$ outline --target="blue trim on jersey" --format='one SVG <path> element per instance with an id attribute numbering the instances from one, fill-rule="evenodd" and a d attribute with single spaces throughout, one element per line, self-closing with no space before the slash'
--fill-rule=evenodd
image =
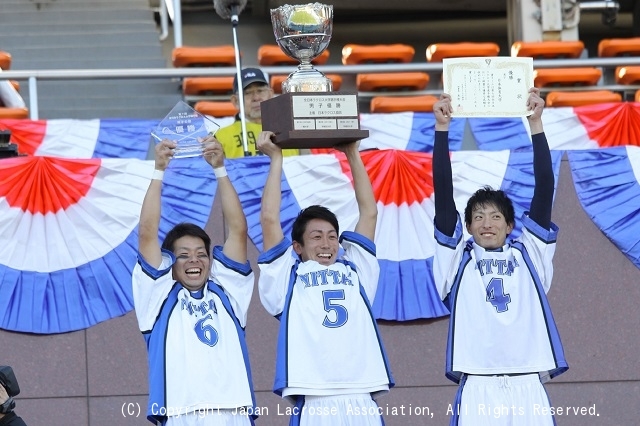
<path id="1" fill-rule="evenodd" d="M 358 274 L 358 270 L 356 265 L 352 262 L 343 258 L 340 258 L 336 260 L 335 263 L 339 263 L 351 268 L 356 274 Z"/>
<path id="2" fill-rule="evenodd" d="M 166 342 L 169 320 L 173 311 L 177 305 L 178 299 L 178 294 L 182 287 L 181 285 L 174 285 L 164 302 L 151 332 L 143 334 L 147 345 L 149 364 L 149 397 L 147 411 L 147 419 L 152 422 L 163 420 L 163 416 L 153 415 L 153 404 L 162 407 L 166 407 L 166 399 L 167 395 L 166 382 Z M 153 367 L 150 360 L 154 360 Z"/>
<path id="3" fill-rule="evenodd" d="M 256 419 L 258 417 L 255 413 L 257 412 L 256 408 L 256 404 L 249 358 L 247 345 L 245 338 L 245 331 L 242 327 L 238 318 L 232 307 L 229 299 L 223 288 L 219 285 L 212 281 L 208 281 L 207 288 L 219 297 L 228 314 L 235 324 L 238 337 L 243 355 L 243 358 L 252 400 L 252 406 L 250 418 Z"/>
<path id="4" fill-rule="evenodd" d="M 539 276 L 535 269 L 532 261 L 527 251 L 526 246 L 521 242 L 515 242 L 512 247 L 521 252 L 522 256 L 534 282 L 540 304 L 542 309 L 548 336 L 556 368 L 549 371 L 551 379 L 565 372 L 569 368 L 564 355 L 563 347 L 548 300 Z"/>
<path id="5" fill-rule="evenodd" d="M 143 272 L 148 276 L 155 281 L 169 272 L 176 260 L 175 255 L 171 252 L 162 248 L 161 252 L 163 256 L 166 255 L 171 258 L 171 264 L 166 268 L 162 270 L 159 270 L 149 264 L 144 258 L 140 252 L 138 252 L 138 262 L 140 265 Z"/>
<path id="6" fill-rule="evenodd" d="M 288 341 L 289 313 L 294 286 L 296 278 L 296 271 L 301 261 L 296 261 L 291 269 L 289 277 L 289 282 L 283 310 L 279 315 L 280 324 L 278 338 L 276 357 L 276 370 L 273 388 L 273 392 L 280 396 L 285 388 L 288 387 Z"/>
<path id="7" fill-rule="evenodd" d="M 454 409 L 453 414 L 450 420 L 450 426 L 458 426 L 459 420 L 459 416 L 463 389 L 466 383 L 467 375 L 463 375 L 460 380 L 460 383 L 454 399 L 453 408 Z"/>
<path id="8" fill-rule="evenodd" d="M 368 300 L 364 287 L 360 283 L 360 294 L 370 316 L 372 323 L 383 359 L 388 380 L 389 389 L 395 386 L 395 382 L 390 368 L 388 359 L 385 348 L 380 335 L 377 323 L 374 317 L 371 306 Z"/>
<path id="9" fill-rule="evenodd" d="M 213 258 L 218 261 L 222 263 L 225 267 L 234 271 L 242 275 L 246 276 L 250 275 L 252 271 L 248 259 L 244 264 L 236 261 L 228 257 L 223 251 L 223 246 L 215 246 L 213 252 Z"/>
<path id="10" fill-rule="evenodd" d="M 454 281 L 450 291 L 447 296 L 443 301 L 450 312 L 450 316 L 446 352 L 446 365 L 445 376 L 452 381 L 459 384 L 462 373 L 458 371 L 453 371 L 454 338 L 455 322 L 455 310 L 457 303 L 457 298 L 459 289 L 463 274 L 468 263 L 472 260 L 470 250 L 471 252 L 471 244 L 467 243 Z"/>
<path id="11" fill-rule="evenodd" d="M 267 264 L 272 262 L 284 254 L 292 244 L 287 238 L 283 238 L 281 242 L 267 251 L 260 254 L 257 259 L 258 263 L 265 263 Z"/>
<path id="12" fill-rule="evenodd" d="M 153 415 L 152 407 L 156 403 L 156 414 L 159 407 L 166 407 L 166 398 L 167 394 L 166 383 L 166 343 L 169 321 L 174 310 L 178 303 L 178 293 L 182 290 L 183 286 L 176 282 L 164 301 L 157 318 L 151 331 L 143 333 L 147 346 L 149 363 L 149 398 L 147 410 L 147 419 L 152 422 L 158 421 L 162 422 L 166 420 L 166 416 Z M 252 414 L 249 418 L 257 418 L 256 403 L 247 347 L 245 337 L 245 333 L 232 307 L 229 299 L 221 286 L 210 280 L 207 283 L 207 288 L 219 297 L 229 316 L 235 324 L 242 352 L 252 399 Z M 162 360 L 161 367 L 157 366 L 157 360 Z M 156 362 L 152 367 L 151 359 Z M 203 290 L 198 291 L 203 297 Z"/>
<path id="13" fill-rule="evenodd" d="M 349 231 L 344 231 L 341 235 L 339 239 L 339 244 L 344 240 L 354 243 L 360 246 L 368 252 L 373 256 L 376 256 L 376 248 L 375 243 L 365 236 L 361 234 L 355 232 Z"/>
<path id="14" fill-rule="evenodd" d="M 434 226 L 434 236 L 437 243 L 453 250 L 456 248 L 463 236 L 462 224 L 458 215 L 458 218 L 455 230 L 453 236 L 448 236 L 440 231 L 437 227 Z"/>
<path id="15" fill-rule="evenodd" d="M 545 229 L 542 227 L 528 216 L 528 211 L 522 218 L 523 227 L 527 229 L 532 235 L 536 237 L 542 241 L 546 244 L 551 244 L 556 243 L 559 229 L 557 225 L 551 222 L 550 230 Z"/>

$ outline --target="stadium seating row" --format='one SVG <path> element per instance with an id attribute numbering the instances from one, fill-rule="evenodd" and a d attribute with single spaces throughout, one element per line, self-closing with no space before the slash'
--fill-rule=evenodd
<path id="1" fill-rule="evenodd" d="M 603 79 L 603 70 L 594 67 L 568 68 L 543 68 L 534 70 L 534 86 L 542 88 L 550 88 L 546 96 L 548 106 L 582 105 L 594 103 L 622 101 L 622 95 L 606 90 L 593 90 L 583 92 L 552 90 L 557 87 L 567 87 L 598 86 Z M 357 73 L 356 84 L 358 92 L 394 92 L 398 91 L 415 92 L 423 91 L 429 85 L 430 77 L 426 72 Z M 414 60 L 414 48 L 405 44 L 367 45 L 346 44 L 342 50 L 342 64 L 347 65 L 386 63 L 408 63 Z M 532 57 L 536 59 L 574 59 L 584 57 L 584 45 L 582 41 L 515 42 L 511 47 L 511 57 Z M 181 47 L 174 50 L 174 66 L 235 66 L 235 54 L 232 46 L 211 47 Z M 494 43 L 463 42 L 431 44 L 426 50 L 427 62 L 439 62 L 446 58 L 499 56 L 499 46 Z M 435 96 L 421 94 L 417 96 L 372 96 L 370 107 L 370 112 L 429 111 L 435 101 Z M 188 96 L 227 95 L 232 91 L 233 77 L 196 77 L 183 79 L 183 95 Z M 598 47 L 598 57 L 637 56 L 640 52 L 640 38 L 623 39 L 602 39 Z M 261 66 L 296 65 L 298 61 L 286 56 L 277 45 L 262 45 L 258 51 L 258 61 Z M 640 66 L 618 66 L 612 76 L 618 85 L 640 85 Z M 215 117 L 235 110 L 229 102 L 199 102 L 195 105 Z M 275 92 L 280 93 L 284 75 L 273 75 L 270 82 Z M 326 51 L 312 62 L 317 65 L 326 64 L 330 54 Z M 335 90 L 339 90 L 342 78 L 336 74 L 331 76 Z"/>

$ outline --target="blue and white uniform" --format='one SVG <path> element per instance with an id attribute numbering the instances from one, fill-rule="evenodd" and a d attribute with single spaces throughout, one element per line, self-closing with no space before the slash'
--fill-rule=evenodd
<path id="1" fill-rule="evenodd" d="M 464 241 L 462 224 L 454 202 L 452 174 L 448 148 L 448 132 L 436 131 L 433 160 L 434 186 L 436 210 L 435 225 L 436 251 L 434 257 L 434 278 L 440 295 L 450 310 L 446 363 L 446 377 L 460 384 L 452 411 L 451 426 L 551 426 L 555 424 L 549 409 L 550 403 L 541 381 L 557 376 L 568 369 L 562 346 L 546 295 L 550 287 L 553 274 L 552 260 L 555 250 L 558 227 L 550 221 L 554 187 L 554 177 L 548 145 L 544 132 L 532 135 L 535 186 L 529 212 L 522 217 L 523 231 L 519 239 L 507 241 L 498 249 L 484 249 L 472 240 Z"/>
<path id="2" fill-rule="evenodd" d="M 209 421 L 200 424 L 252 424 L 251 416 L 255 411 L 255 402 L 244 329 L 254 284 L 254 276 L 249 263 L 241 264 L 230 259 L 224 254 L 221 247 L 215 247 L 209 280 L 203 288 L 196 292 L 191 292 L 173 279 L 171 269 L 176 259 L 171 252 L 163 250 L 161 266 L 157 269 L 148 264 L 140 254 L 133 272 L 133 292 L 135 309 L 140 329 L 146 340 L 149 362 L 149 399 L 147 417 L 151 422 L 175 420 L 184 425 L 186 417 L 198 418 L 203 412 L 208 415 Z M 241 415 L 230 423 L 215 423 L 213 419 L 220 413 L 227 413 L 239 410 Z"/>
<path id="3" fill-rule="evenodd" d="M 485 250 L 471 240 L 464 242 L 460 219 L 453 237 L 444 236 L 436 227 L 435 236 L 437 242 L 434 260 L 434 275 L 440 295 L 451 312 L 447 347 L 446 376 L 458 384 L 462 373 L 483 375 L 528 373 L 537 372 L 554 377 L 567 370 L 567 365 L 560 339 L 546 295 L 550 287 L 553 274 L 552 260 L 556 245 L 557 227 L 552 224 L 552 230 L 544 230 L 525 215 L 522 220 L 523 232 L 520 239 L 509 241 L 498 250 Z"/>
<path id="4" fill-rule="evenodd" d="M 557 227 L 552 223 L 550 230 L 545 230 L 525 215 L 522 220 L 524 226 L 522 236 L 517 240 L 508 241 L 502 248 L 488 251 L 473 242 L 463 240 L 462 225 L 459 219 L 453 236 L 449 237 L 435 229 L 437 244 L 434 259 L 434 274 L 440 295 L 451 312 L 446 357 L 446 377 L 461 385 L 456 398 L 456 410 L 450 424 L 461 426 L 507 425 L 532 426 L 555 425 L 554 421 L 548 410 L 550 403 L 540 380 L 556 377 L 568 369 L 559 335 L 546 295 L 550 287 L 553 271 L 552 260 L 556 244 Z"/>
<path id="5" fill-rule="evenodd" d="M 313 261 L 302 262 L 294 257 L 291 242 L 286 239 L 258 257 L 260 270 L 259 287 L 261 301 L 268 312 L 280 319 L 274 392 L 300 405 L 302 400 L 298 396 L 315 396 L 322 397 L 353 394 L 364 394 L 374 404 L 369 396 L 387 392 L 394 383 L 376 322 L 371 311 L 371 306 L 377 287 L 379 275 L 379 265 L 375 255 L 375 244 L 363 235 L 348 231 L 341 234 L 340 242 L 345 251 L 344 256 L 328 267 Z"/>

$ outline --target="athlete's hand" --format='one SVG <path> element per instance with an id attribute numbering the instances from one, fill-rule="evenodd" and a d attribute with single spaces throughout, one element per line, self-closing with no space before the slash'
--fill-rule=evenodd
<path id="1" fill-rule="evenodd" d="M 453 111 L 451 103 L 451 98 L 449 94 L 443 93 L 438 101 L 434 104 L 433 109 L 434 114 L 436 122 L 435 130 L 442 131 L 448 131 L 451 118 Z"/>
<path id="2" fill-rule="evenodd" d="M 214 168 L 218 168 L 224 166 L 224 151 L 222 146 L 220 142 L 213 136 L 209 135 L 202 141 L 203 147 L 203 156 L 206 161 Z"/>
<path id="3" fill-rule="evenodd" d="M 542 115 L 545 103 L 544 99 L 540 98 L 540 89 L 534 87 L 529 90 L 529 95 L 526 106 L 528 111 L 533 111 L 533 113 L 527 117 L 530 126 L 531 134 L 535 134 L 543 132 L 542 121 Z"/>
<path id="4" fill-rule="evenodd" d="M 168 139 L 165 139 L 155 145 L 155 169 L 157 170 L 164 171 L 167 167 L 174 154 L 174 150 L 177 146 L 176 142 L 172 141 Z"/>
<path id="5" fill-rule="evenodd" d="M 268 131 L 262 131 L 259 136 L 256 143 L 256 147 L 264 154 L 272 158 L 275 156 L 282 156 L 282 149 L 278 145 L 273 142 L 273 138 L 275 137 L 275 133 Z"/>

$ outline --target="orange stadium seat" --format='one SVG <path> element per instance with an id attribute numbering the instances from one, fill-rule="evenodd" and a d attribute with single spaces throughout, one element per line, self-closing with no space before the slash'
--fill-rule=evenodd
<path id="1" fill-rule="evenodd" d="M 194 105 L 194 109 L 202 114 L 209 115 L 215 117 L 222 117 L 235 116 L 239 112 L 237 108 L 230 102 L 224 101 L 199 101 Z"/>
<path id="2" fill-rule="evenodd" d="M 278 45 L 261 45 L 258 49 L 257 55 L 259 65 L 263 66 L 286 65 L 297 65 L 301 62 L 286 55 Z M 328 50 L 325 50 L 317 57 L 311 61 L 312 64 L 317 65 L 321 65 L 326 64 L 330 55 Z"/>
<path id="3" fill-rule="evenodd" d="M 423 95 L 419 96 L 399 96 L 393 97 L 377 96 L 372 98 L 370 104 L 370 113 L 384 113 L 405 112 L 409 111 L 418 112 L 433 112 L 433 105 L 438 101 L 438 97 L 430 95 Z"/>
<path id="4" fill-rule="evenodd" d="M 598 56 L 601 57 L 634 56 L 640 56 L 640 37 L 636 37 L 634 38 L 622 38 L 602 39 L 598 45 Z"/>
<path id="5" fill-rule="evenodd" d="M 438 43 L 429 45 L 426 50 L 426 58 L 428 62 L 440 62 L 446 58 L 471 57 L 498 56 L 500 49 L 496 43 L 488 42 L 462 42 L 460 43 Z"/>
<path id="6" fill-rule="evenodd" d="M 388 44 L 370 45 L 346 44 L 342 50 L 342 63 L 345 65 L 355 65 L 371 63 L 406 63 L 411 62 L 415 54 L 415 50 L 412 46 L 404 44 Z M 429 77 L 426 73 L 418 72 L 413 72 L 405 73 L 400 72 L 396 73 L 368 73 L 358 74 L 356 78 L 357 91 L 400 90 L 421 90 L 425 88 L 429 81 Z"/>
<path id="7" fill-rule="evenodd" d="M 421 90 L 425 89 L 429 82 L 429 74 L 422 72 L 401 72 L 397 73 L 380 73 L 358 74 L 356 80 L 357 91 L 366 91 L 395 90 Z"/>
<path id="8" fill-rule="evenodd" d="M 0 107 L 0 119 L 24 119 L 29 118 L 29 113 L 27 108 L 12 108 Z"/>
<path id="9" fill-rule="evenodd" d="M 202 95 L 225 94 L 231 94 L 233 91 L 233 83 L 234 77 L 222 76 L 224 77 L 190 77 L 184 78 L 182 85 L 183 93 L 185 95 Z"/>
<path id="10" fill-rule="evenodd" d="M 602 71 L 597 68 L 555 68 L 553 69 L 538 69 L 534 70 L 534 83 L 535 87 L 559 86 L 587 85 L 597 85 L 602 75 Z"/>
<path id="11" fill-rule="evenodd" d="M 11 65 L 12 57 L 9 53 L 4 51 L 0 51 L 0 68 L 4 70 L 9 70 Z"/>
<path id="12" fill-rule="evenodd" d="M 407 63 L 412 61 L 415 53 L 414 47 L 404 44 L 390 44 L 370 45 L 346 44 L 342 50 L 342 63 L 345 65 L 354 65 L 370 63 Z"/>
<path id="13" fill-rule="evenodd" d="M 546 105 L 549 107 L 572 107 L 595 104 L 601 103 L 622 102 L 622 96 L 618 93 L 606 90 L 600 91 L 565 92 L 553 91 L 546 94 Z"/>
<path id="14" fill-rule="evenodd" d="M 288 78 L 288 75 L 274 75 L 270 77 L 270 85 L 274 92 L 278 94 L 282 93 L 282 82 Z M 342 77 L 337 74 L 327 74 L 326 76 L 331 80 L 332 84 L 333 91 L 339 91 L 342 84 Z"/>
<path id="15" fill-rule="evenodd" d="M 584 50 L 584 43 L 578 39 L 574 41 L 551 41 L 529 42 L 518 41 L 513 43 L 511 47 L 511 57 L 532 57 L 538 59 L 575 59 L 580 57 Z M 601 69 L 590 67 L 582 67 L 580 68 L 556 68 L 534 69 L 534 86 L 538 87 L 557 86 L 572 86 L 597 85 L 603 75 Z"/>
<path id="16" fill-rule="evenodd" d="M 636 91 L 635 96 L 635 102 L 640 102 L 640 89 Z"/>
<path id="17" fill-rule="evenodd" d="M 615 73 L 615 79 L 618 84 L 640 84 L 640 66 L 621 66 L 616 68 Z"/>
<path id="18" fill-rule="evenodd" d="M 184 46 L 174 48 L 172 52 L 172 60 L 173 66 L 177 68 L 182 67 L 198 67 L 221 66 L 235 66 L 235 51 L 233 46 L 229 45 L 221 45 L 223 46 L 201 47 L 196 47 Z"/>
<path id="19" fill-rule="evenodd" d="M 538 59 L 569 58 L 579 58 L 584 50 L 584 43 L 578 39 L 574 41 L 550 41 L 530 42 L 518 41 L 513 43 L 511 47 L 511 57 L 530 57 Z"/>

